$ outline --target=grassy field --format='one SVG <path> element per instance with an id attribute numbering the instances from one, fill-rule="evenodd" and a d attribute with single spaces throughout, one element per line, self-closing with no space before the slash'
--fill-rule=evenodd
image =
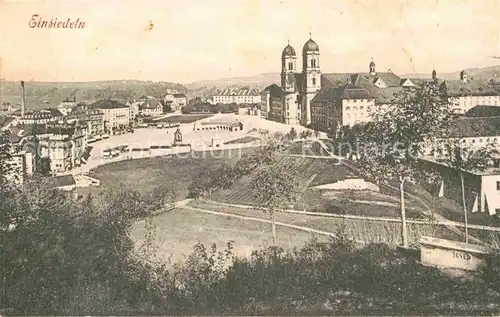
<path id="1" fill-rule="evenodd" d="M 227 242 L 234 241 L 234 252 L 238 255 L 249 256 L 253 250 L 272 245 L 272 238 L 270 224 L 202 213 L 184 209 L 176 209 L 169 212 L 155 216 L 153 219 L 155 234 L 154 244 L 159 248 L 157 254 L 174 263 L 185 260 L 186 256 L 192 253 L 195 243 L 200 242 L 208 248 L 214 242 L 218 249 L 224 249 Z M 287 228 L 277 228 L 277 244 L 289 250 L 295 246 L 301 247 L 312 235 L 305 232 Z M 144 240 L 145 222 L 139 222 L 134 225 L 131 235 L 139 247 Z M 318 240 L 327 238 L 318 236 Z"/>
<path id="2" fill-rule="evenodd" d="M 198 120 L 205 119 L 213 116 L 213 114 L 197 114 L 192 115 L 183 115 L 167 117 L 159 120 L 154 121 L 157 123 L 192 123 Z"/>
<path id="3" fill-rule="evenodd" d="M 397 245 L 401 243 L 400 232 L 400 224 L 393 222 L 384 222 L 368 220 L 359 220 L 336 218 L 292 214 L 288 213 L 276 213 L 276 221 L 301 226 L 309 227 L 315 229 L 333 233 L 337 232 L 343 228 L 344 232 L 348 237 L 366 242 L 383 242 L 392 245 Z M 445 227 L 422 224 L 408 224 L 408 238 L 410 244 L 416 244 L 422 235 L 451 239 L 462 239 L 459 235 L 455 234 Z M 228 207 L 199 201 L 192 201 L 191 205 L 198 208 L 229 213 L 239 215 L 268 219 L 268 215 L 259 210 Z"/>
<path id="4" fill-rule="evenodd" d="M 90 172 L 90 176 L 101 180 L 101 187 L 92 189 L 78 189 L 82 193 L 98 193 L 108 189 L 114 189 L 120 186 L 133 189 L 143 193 L 156 189 L 167 191 L 172 191 L 175 195 L 176 199 L 183 199 L 187 196 L 188 192 L 187 188 L 202 170 L 216 167 L 223 163 L 233 165 L 238 161 L 239 155 L 254 150 L 250 148 L 239 151 L 220 150 L 210 152 L 209 155 L 205 152 L 196 152 L 190 157 L 169 156 L 120 161 L 100 166 Z"/>
<path id="5" fill-rule="evenodd" d="M 305 191 L 297 200 L 296 209 L 322 212 L 341 213 L 360 215 L 386 217 L 399 217 L 398 200 L 391 196 L 369 192 L 358 193 L 354 191 L 334 192 L 327 190 L 310 189 L 310 187 L 331 183 L 346 176 L 353 176 L 353 173 L 341 165 L 335 165 L 336 160 L 299 157 L 282 156 L 277 164 L 280 164 L 286 161 L 292 161 L 296 167 L 301 181 Z M 221 202 L 252 205 L 256 198 L 251 186 L 251 176 L 246 176 L 236 182 L 230 189 L 214 191 L 210 199 Z M 361 203 L 351 202 L 346 205 L 341 203 L 338 198 L 328 194 L 335 193 L 348 199 L 353 200 L 372 200 L 376 202 L 392 203 L 394 206 L 373 205 Z M 408 202 L 408 209 L 407 213 L 409 218 L 417 218 L 423 216 L 412 202 Z"/>

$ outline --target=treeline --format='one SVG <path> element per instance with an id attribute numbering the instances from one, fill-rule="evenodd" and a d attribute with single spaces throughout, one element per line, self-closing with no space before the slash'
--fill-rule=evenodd
<path id="1" fill-rule="evenodd" d="M 255 252 L 248 258 L 238 258 L 233 255 L 233 245 L 229 242 L 224 250 L 218 251 L 216 246 L 197 245 L 185 264 L 169 267 L 164 263 L 147 261 L 155 251 L 151 244 L 154 238 L 148 230 L 139 252 L 133 250 L 133 242 L 128 234 L 134 221 L 145 218 L 147 228 L 151 228 L 148 211 L 161 207 L 147 197 L 127 190 L 119 190 L 108 194 L 105 204 L 87 199 L 77 203 L 58 190 L 49 190 L 42 180 L 33 180 L 24 190 L 2 197 L 2 266 L 1 275 L 3 286 L 0 290 L 3 315 L 281 315 L 321 315 L 330 314 L 353 315 L 395 315 L 412 314 L 439 315 L 498 314 L 498 272 L 491 271 L 482 278 L 459 279 L 448 275 L 437 269 L 422 267 L 415 256 L 376 243 L 360 248 L 350 243 L 341 230 L 337 238 L 324 243 L 313 239 L 302 248 L 289 252 L 272 247 Z M 7 220 L 16 222 L 16 228 L 6 231 Z"/>
<path id="2" fill-rule="evenodd" d="M 182 108 L 181 110 L 183 114 L 196 113 L 238 113 L 240 107 L 236 103 L 228 104 L 211 104 L 206 102 L 202 102 L 201 99 L 197 98 L 191 100 L 186 107 Z"/>

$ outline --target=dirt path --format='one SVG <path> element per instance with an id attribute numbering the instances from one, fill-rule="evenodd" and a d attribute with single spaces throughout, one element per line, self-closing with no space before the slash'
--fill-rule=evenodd
<path id="1" fill-rule="evenodd" d="M 231 217 L 243 220 L 247 220 L 260 222 L 265 223 L 271 223 L 271 220 L 254 217 L 245 216 L 237 215 L 230 213 L 215 211 L 187 206 L 184 206 L 183 209 L 191 210 L 210 214 Z M 307 232 L 334 237 L 337 237 L 336 234 L 329 232 L 314 229 L 309 227 L 293 225 L 281 222 L 276 221 L 275 223 L 277 227 L 278 226 L 290 228 Z M 363 241 L 351 239 L 357 243 L 362 244 L 365 242 Z"/>

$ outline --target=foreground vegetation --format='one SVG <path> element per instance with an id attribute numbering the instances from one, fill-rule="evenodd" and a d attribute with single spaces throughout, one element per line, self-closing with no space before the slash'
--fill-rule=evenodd
<path id="1" fill-rule="evenodd" d="M 49 179 L 36 175 L 20 187 L 15 187 L 5 176 L 9 170 L 7 146 L 3 138 L 0 149 L 0 217 L 2 268 L 0 275 L 3 285 L 0 291 L 2 315 L 256 315 L 293 315 L 340 314 L 344 315 L 459 314 L 499 314 L 499 278 L 498 261 L 494 261 L 478 276 L 469 274 L 464 278 L 452 277 L 437 269 L 421 267 L 417 256 L 383 244 L 355 245 L 345 238 L 351 233 L 342 226 L 337 226 L 337 238 L 327 242 L 311 240 L 304 247 L 285 251 L 279 246 L 283 231 L 278 230 L 276 246 L 262 248 L 248 257 L 235 257 L 236 246 L 230 240 L 222 251 L 215 245 L 207 247 L 198 243 L 184 264 L 171 265 L 157 254 L 153 215 L 177 195 L 167 188 L 140 186 L 144 189 L 140 193 L 132 186 L 124 186 L 104 192 L 100 199 L 87 198 L 77 201 L 63 192 L 52 188 Z M 213 189 L 231 186 L 231 180 L 249 174 L 263 164 L 271 167 L 273 159 L 265 150 L 254 156 L 247 156 L 233 165 L 225 163 L 209 171 L 192 169 L 190 176 L 198 178 L 182 190 L 201 197 Z M 143 221 L 142 243 L 137 247 L 131 235 L 136 222 Z M 110 165 L 123 173 L 125 166 Z M 160 166 L 164 158 L 154 158 Z M 271 179 L 260 173 L 265 183 Z M 183 175 L 178 169 L 173 175 Z M 284 207 L 275 205 L 275 211 Z M 138 177 L 134 182 L 137 188 Z"/>
<path id="2" fill-rule="evenodd" d="M 311 240 L 303 248 L 285 252 L 280 248 L 269 247 L 255 252 L 247 259 L 233 256 L 234 245 L 229 242 L 224 251 L 218 251 L 215 246 L 196 245 L 193 252 L 184 264 L 169 266 L 161 259 L 155 259 L 152 230 L 145 230 L 144 246 L 135 252 L 129 232 L 136 219 L 144 219 L 146 229 L 151 227 L 149 212 L 158 207 L 156 201 L 129 190 L 110 192 L 105 204 L 98 204 L 89 199 L 76 203 L 60 191 L 49 189 L 44 180 L 35 179 L 22 190 L 2 195 L 2 265 L 1 276 L 4 286 L 1 290 L 2 314 L 9 315 L 234 315 L 305 315 L 318 314 L 369 315 L 434 314 L 498 314 L 498 273 L 491 271 L 484 276 L 452 277 L 437 269 L 422 267 L 414 256 L 380 244 L 371 244 L 360 248 L 347 241 L 341 229 L 337 232 L 340 238 L 326 242 Z M 6 230 L 5 223 L 17 223 L 14 229 Z"/>

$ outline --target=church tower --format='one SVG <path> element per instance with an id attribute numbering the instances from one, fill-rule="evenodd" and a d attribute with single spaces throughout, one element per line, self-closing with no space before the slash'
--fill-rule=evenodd
<path id="1" fill-rule="evenodd" d="M 467 72 L 466 74 L 465 70 L 462 70 L 460 74 L 460 79 L 463 83 L 467 83 L 468 78 L 467 76 Z"/>
<path id="2" fill-rule="evenodd" d="M 376 66 L 374 60 L 373 62 L 373 57 L 369 65 L 369 71 L 371 76 L 375 76 L 376 75 L 376 71 L 375 66 Z"/>
<path id="3" fill-rule="evenodd" d="M 281 58 L 281 82 L 282 94 L 281 98 L 282 106 L 282 122 L 288 124 L 298 124 L 300 116 L 300 110 L 297 101 L 298 92 L 296 91 L 298 86 L 297 84 L 296 69 L 296 53 L 292 46 L 289 43 L 283 50 Z"/>
<path id="4" fill-rule="evenodd" d="M 284 92 L 294 92 L 295 88 L 295 83 L 292 77 L 294 77 L 294 72 L 296 72 L 296 55 L 295 51 L 292 46 L 291 47 L 289 43 L 284 49 L 282 53 L 281 60 L 281 87 Z"/>
<path id="5" fill-rule="evenodd" d="M 302 101 L 302 117 L 301 122 L 303 125 L 307 125 L 311 123 L 311 113 L 310 102 L 321 88 L 320 56 L 319 47 L 315 41 L 314 42 L 311 37 L 304 45 L 302 53 L 303 61 L 303 82 Z"/>

